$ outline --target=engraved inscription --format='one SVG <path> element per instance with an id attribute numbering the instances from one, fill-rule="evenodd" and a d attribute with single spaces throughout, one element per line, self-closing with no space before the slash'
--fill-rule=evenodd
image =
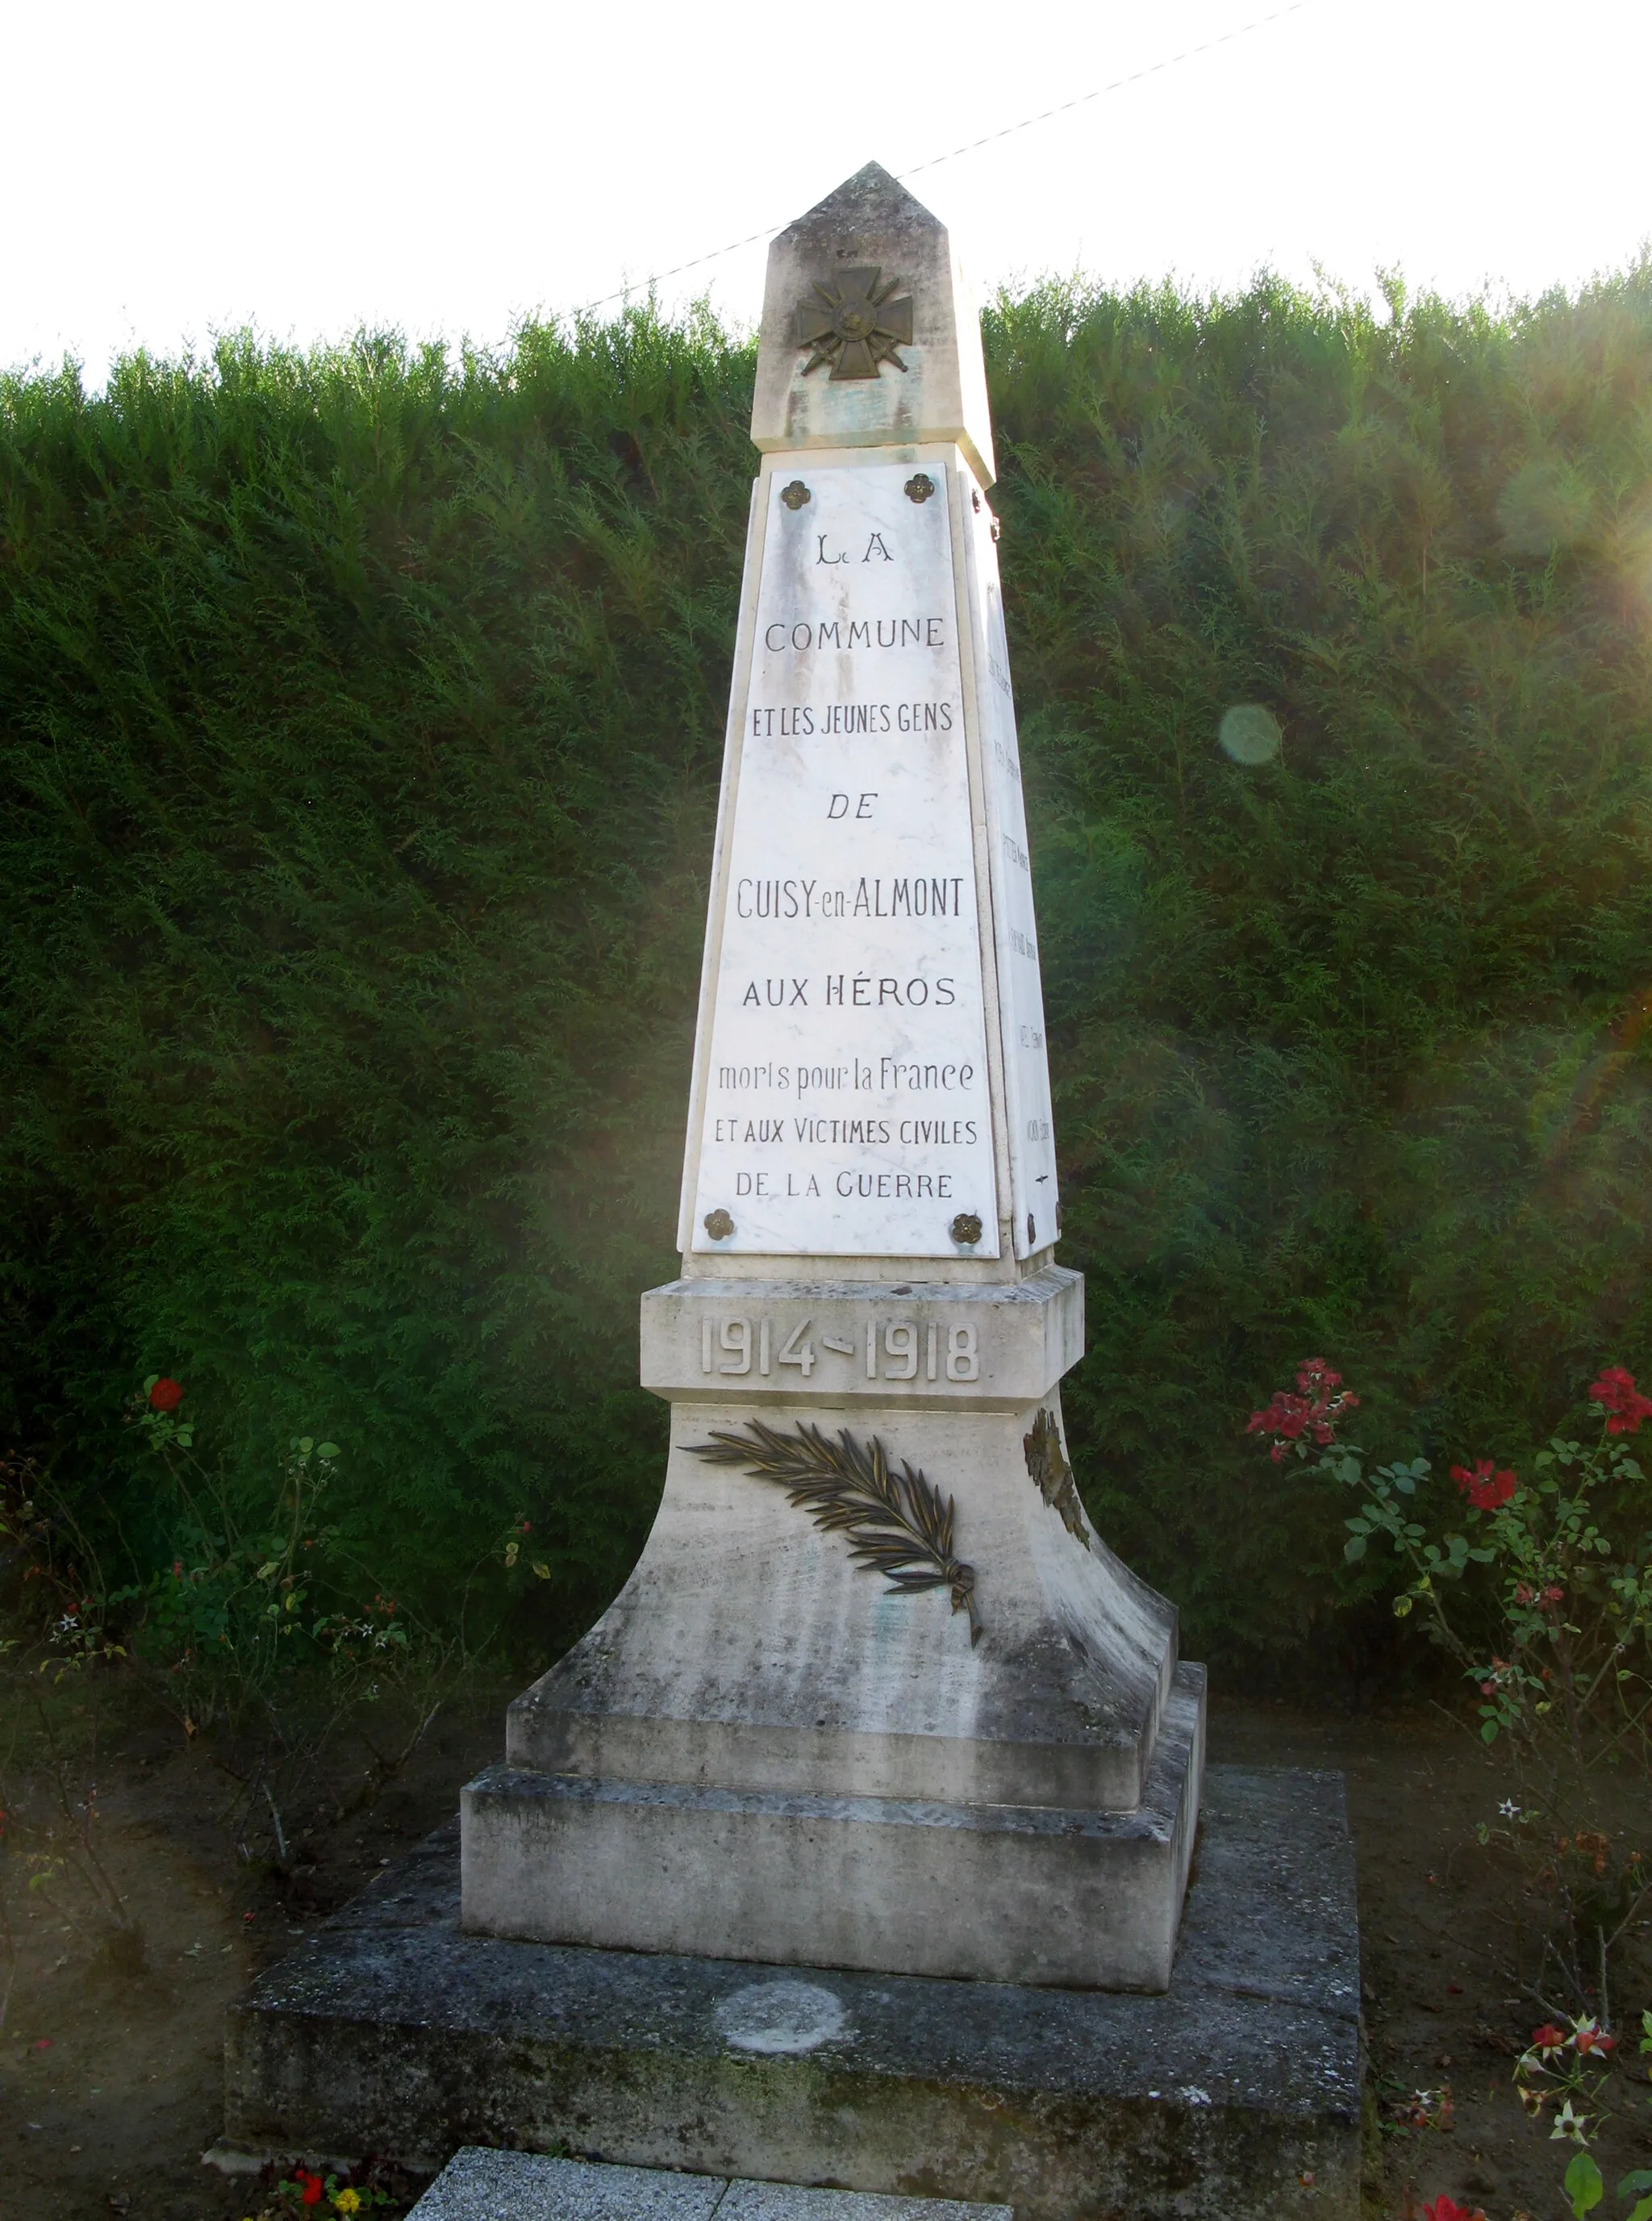
<path id="1" fill-rule="evenodd" d="M 786 505 L 787 485 L 771 480 L 749 690 L 739 710 L 738 797 L 722 867 L 720 941 L 700 1079 L 690 1217 L 696 1249 L 710 1249 L 704 1216 L 718 1207 L 733 1212 L 735 1231 L 717 1247 L 750 1254 L 954 1256 L 961 1245 L 952 1226 L 961 1215 L 982 1229 L 971 1254 L 997 1254 L 998 1226 L 975 867 L 948 504 L 910 497 L 910 466 L 878 464 L 814 471 L 807 513 Z"/>
<path id="2" fill-rule="evenodd" d="M 918 1379 L 962 1384 L 978 1380 L 981 1375 L 978 1328 L 971 1322 L 948 1324 L 867 1315 L 858 1337 L 847 1334 L 810 1336 L 811 1320 L 798 1321 L 778 1348 L 769 1319 L 739 1316 L 716 1322 L 709 1316 L 701 1320 L 701 1374 L 742 1377 L 753 1373 L 770 1378 L 775 1367 L 794 1367 L 801 1379 L 810 1380 L 823 1352 L 854 1360 L 863 1355 L 865 1379 L 901 1381 Z"/>

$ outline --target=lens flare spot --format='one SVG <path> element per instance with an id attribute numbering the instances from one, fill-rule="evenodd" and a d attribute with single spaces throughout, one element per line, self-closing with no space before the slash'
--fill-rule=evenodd
<path id="1" fill-rule="evenodd" d="M 1498 513 L 1509 551 L 1542 560 L 1582 539 L 1590 529 L 1593 504 L 1593 490 L 1581 473 L 1564 460 L 1546 457 L 1528 462 L 1508 480 L 1499 497 Z"/>
<path id="2" fill-rule="evenodd" d="M 1242 765 L 1255 766 L 1269 762 L 1280 754 L 1282 744 L 1282 731 L 1277 720 L 1268 710 L 1258 704 L 1238 704 L 1229 708 L 1222 717 L 1217 735 L 1220 746 L 1231 760 Z"/>

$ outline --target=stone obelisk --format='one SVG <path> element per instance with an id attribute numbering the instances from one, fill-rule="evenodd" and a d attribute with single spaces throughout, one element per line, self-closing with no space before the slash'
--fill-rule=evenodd
<path id="1" fill-rule="evenodd" d="M 463 1809 L 464 1924 L 493 1935 L 761 1961 L 1047 1984 L 1156 1989 L 1167 1984 L 1197 1815 L 1203 1750 L 1204 1674 L 1178 1660 L 1175 1611 L 1115 1559 L 1087 1521 L 1067 1464 L 1058 1383 L 1083 1352 L 1082 1279 L 1054 1261 L 1060 1219 L 1034 905 L 991 504 L 993 455 L 978 321 L 942 227 L 885 171 L 871 164 L 775 239 L 770 252 L 752 429 L 762 461 L 754 490 L 712 879 L 679 1224 L 683 1277 L 643 1297 L 641 1380 L 673 1406 L 665 1497 L 641 1562 L 599 1624 L 509 1711 L 507 1761 L 466 1788 Z"/>

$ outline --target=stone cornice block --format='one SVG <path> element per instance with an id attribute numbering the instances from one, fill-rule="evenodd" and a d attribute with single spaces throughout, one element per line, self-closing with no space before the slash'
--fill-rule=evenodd
<path id="1" fill-rule="evenodd" d="M 1052 1265 L 1016 1284 L 917 1281 L 893 1286 L 835 1280 L 681 1279 L 647 1292 L 641 1298 L 641 1386 L 667 1399 L 726 1403 L 732 1394 L 760 1403 L 816 1404 L 829 1407 L 870 1403 L 915 1409 L 1017 1410 L 1040 1401 L 1080 1359 L 1084 1350 L 1084 1284 L 1080 1273 Z"/>

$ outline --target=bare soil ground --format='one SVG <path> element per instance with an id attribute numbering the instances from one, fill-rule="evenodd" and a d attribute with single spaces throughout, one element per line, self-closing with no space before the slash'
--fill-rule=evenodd
<path id="1" fill-rule="evenodd" d="M 1567 2221 L 1571 2211 L 1560 2186 L 1572 2148 L 1527 2120 L 1512 2080 L 1513 2065 L 1549 2011 L 1521 1982 L 1534 1955 L 1517 1943 L 1517 1930 L 1533 1930 L 1539 1910 L 1517 1876 L 1479 1845 L 1476 1825 L 1492 1823 L 1512 1786 L 1498 1755 L 1435 1707 L 1349 1720 L 1224 1700 L 1213 1706 L 1212 1756 L 1235 1763 L 1333 1767 L 1344 1772 L 1358 1871 L 1364 2018 L 1368 2050 L 1367 2221 L 1408 2221 L 1442 2193 L 1492 2221 Z M 1652 1962 L 1643 1929 L 1628 1968 L 1630 1990 L 1611 2015 L 1624 2038 L 1609 2086 L 1614 2116 L 1593 2148 L 1609 2189 L 1598 2221 L 1620 2213 L 1611 2192 L 1624 2172 L 1652 2163 L 1652 2090 L 1636 2047 L 1641 2010 L 1652 2005 Z"/>
<path id="2" fill-rule="evenodd" d="M 311 1799 L 286 1866 L 244 1859 L 223 1819 L 226 1780 L 201 1740 L 134 1717 L 105 1750 L 95 1840 L 141 1935 L 141 1952 L 110 1953 L 66 1881 L 30 1893 L 10 1860 L 14 1977 L 0 2040 L 0 2221 L 241 2221 L 267 2200 L 267 2185 L 223 2179 L 200 2162 L 219 2130 L 222 2015 L 251 1978 L 454 1809 L 458 1785 L 502 1749 L 504 1692 L 484 1692 L 445 1713 L 389 1786 L 350 1810 L 361 1753 L 341 1742 Z M 1359 1863 L 1367 2026 L 1372 2058 L 1367 2221 L 1401 2221 L 1443 2192 L 1494 2221 L 1566 2221 L 1559 2185 L 1568 2149 L 1525 2121 L 1511 2079 L 1514 2061 L 1543 2013 L 1511 1977 L 1511 1880 L 1493 1870 L 1474 1833 L 1507 1792 L 1494 1756 L 1431 1710 L 1348 1720 L 1223 1699 L 1214 1710 L 1211 1756 L 1223 1761 L 1336 1767 L 1345 1771 Z M 1609 2185 L 1630 2167 L 1652 2165 L 1652 2092 L 1629 2032 L 1612 2079 L 1618 2114 L 1596 2149 Z M 50 1785 L 13 1780 L 10 1797 L 23 1827 L 41 1825 Z M 1618 2017 L 1627 2033 L 1652 1999 L 1645 1959 Z M 384 2174 L 385 2188 L 410 2195 L 416 2187 Z M 1617 2215 L 1609 2191 L 1599 2221 Z"/>

